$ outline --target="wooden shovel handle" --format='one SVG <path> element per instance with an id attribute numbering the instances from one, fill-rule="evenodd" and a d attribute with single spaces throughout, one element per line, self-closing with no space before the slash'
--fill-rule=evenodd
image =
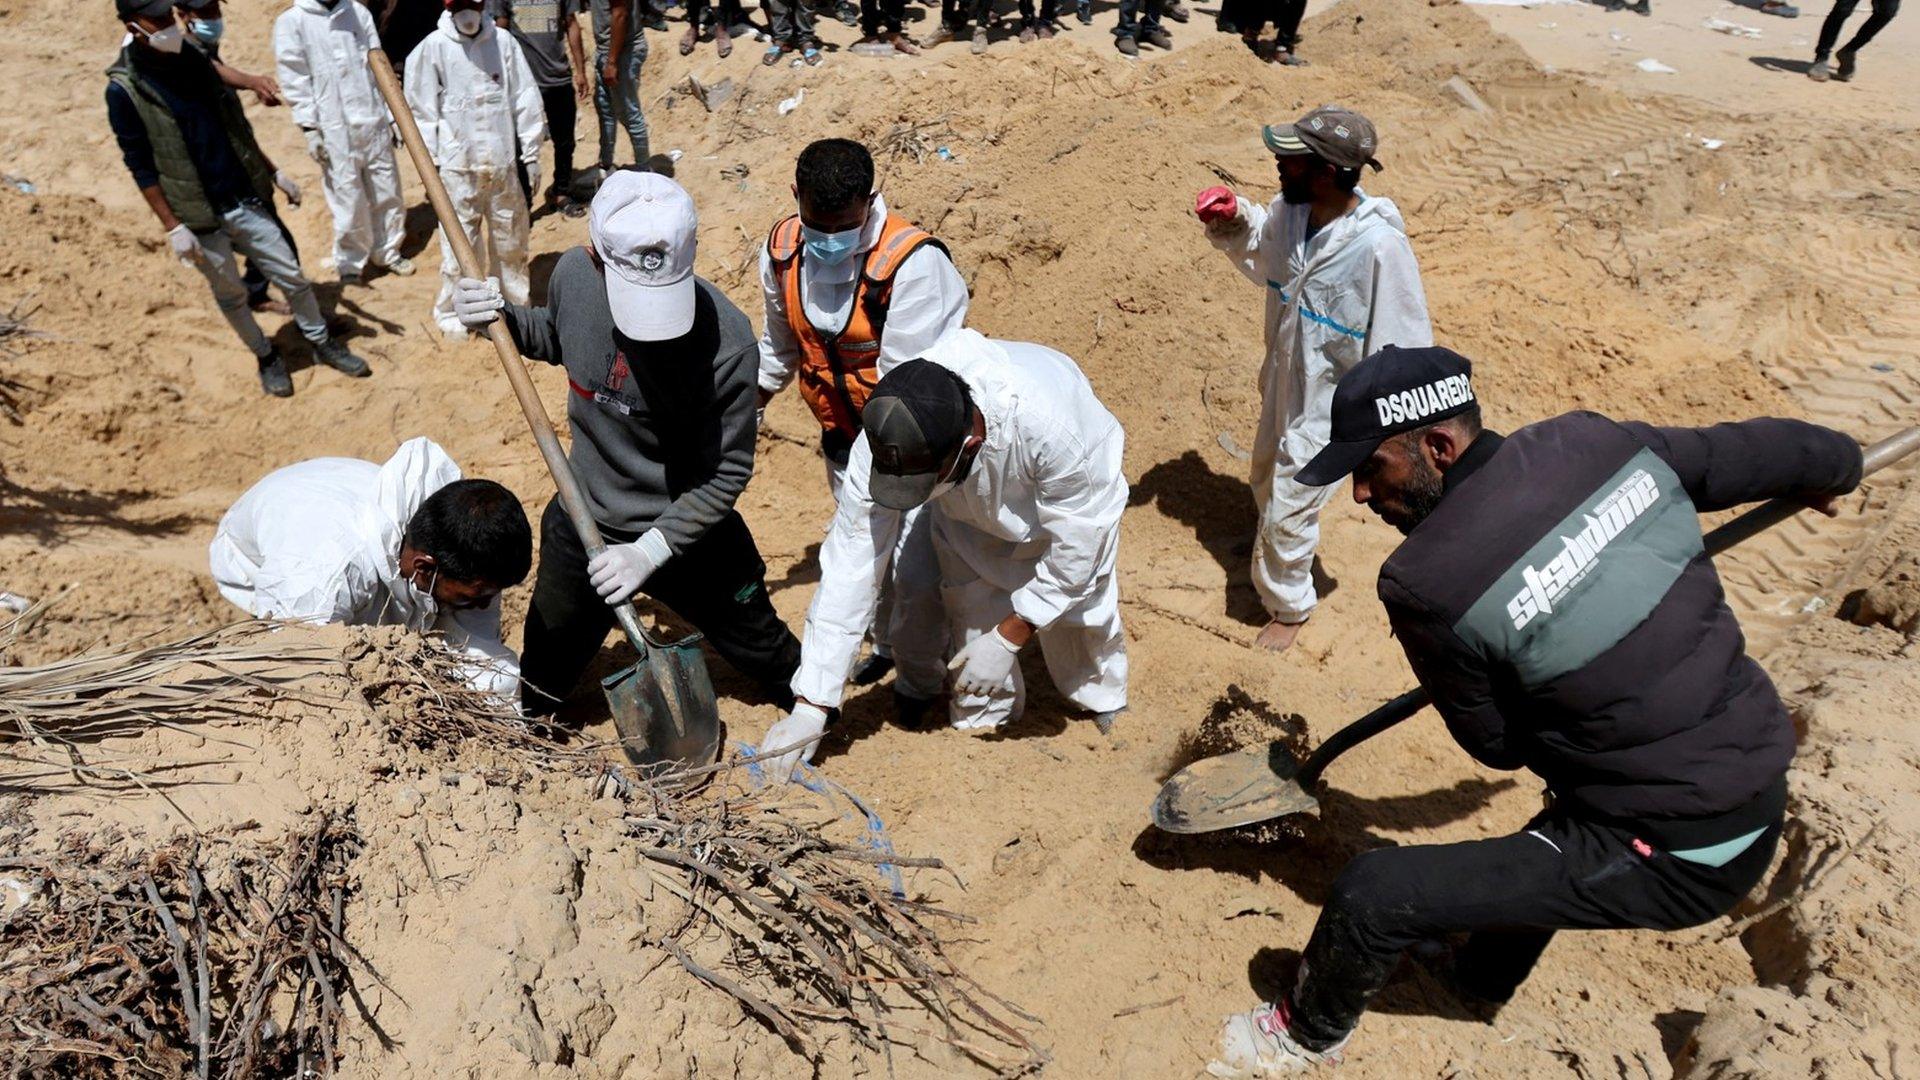
<path id="1" fill-rule="evenodd" d="M 559 499 L 590 559 L 607 547 L 595 522 L 589 513 L 580 486 L 503 319 L 496 319 L 486 330 L 555 485 Z M 383 49 L 372 49 L 367 56 L 374 78 L 425 188 L 433 210 L 462 275 L 473 278 L 485 278 L 485 270 L 458 219 L 437 168 L 429 154 L 390 61 Z M 615 606 L 616 617 L 635 648 L 645 656 L 649 643 L 631 602 Z"/>

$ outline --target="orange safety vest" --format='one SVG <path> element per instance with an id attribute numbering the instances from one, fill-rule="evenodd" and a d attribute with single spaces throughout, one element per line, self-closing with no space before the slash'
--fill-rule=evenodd
<path id="1" fill-rule="evenodd" d="M 797 213 L 776 223 L 767 240 L 767 250 L 783 296 L 787 318 L 802 353 L 795 370 L 801 394 L 825 430 L 852 439 L 858 436 L 861 412 L 879 379 L 877 367 L 894 277 L 907 258 L 928 244 L 951 256 L 940 240 L 901 217 L 888 213 L 878 242 L 868 251 L 845 327 L 831 333 L 812 326 L 806 316 L 800 285 L 803 248 L 801 224 Z"/>

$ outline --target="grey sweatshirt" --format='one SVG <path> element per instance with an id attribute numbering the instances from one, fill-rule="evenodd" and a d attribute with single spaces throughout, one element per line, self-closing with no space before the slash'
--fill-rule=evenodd
<path id="1" fill-rule="evenodd" d="M 565 367 L 570 387 L 568 414 L 573 433 L 570 457 L 595 521 L 615 539 L 630 540 L 652 527 L 660 529 L 675 554 L 684 551 L 730 511 L 751 476 L 754 456 L 758 342 L 749 320 L 712 284 L 699 278 L 694 328 L 681 339 L 641 343 L 619 334 L 613 323 L 602 277 L 585 247 L 564 252 L 552 272 L 546 307 L 506 306 L 506 323 L 522 355 Z"/>

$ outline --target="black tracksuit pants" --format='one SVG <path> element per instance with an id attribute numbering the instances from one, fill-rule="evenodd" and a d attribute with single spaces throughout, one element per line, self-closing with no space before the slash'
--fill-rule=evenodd
<path id="1" fill-rule="evenodd" d="M 1379 849 L 1359 855 L 1341 873 L 1304 952 L 1299 978 L 1291 996 L 1290 1034 L 1309 1050 L 1330 1048 L 1354 1028 L 1372 996 L 1385 984 L 1405 950 L 1419 942 L 1464 932 L 1470 935 L 1454 961 L 1459 988 L 1485 1001 L 1506 1002 L 1525 979 L 1558 929 L 1678 929 L 1702 924 L 1728 912 L 1765 874 L 1779 839 L 1777 823 L 1725 866 L 1715 868 L 1682 860 L 1657 849 L 1636 850 L 1634 833 L 1548 810 L 1517 834 L 1492 840 Z"/>
<path id="2" fill-rule="evenodd" d="M 730 512 L 687 550 L 675 556 L 652 575 L 641 591 L 696 627 L 728 663 L 758 685 L 763 695 L 787 709 L 793 701 L 789 685 L 800 661 L 800 643 L 775 614 L 765 586 L 765 565 L 742 517 Z M 530 715 L 545 715 L 557 709 L 577 683 L 616 624 L 613 611 L 591 586 L 583 544 L 557 499 L 550 501 L 541 521 L 541 546 L 534 591 L 525 626 L 521 664 L 523 709 Z M 603 529 L 608 544 L 630 542 L 636 537 Z"/>
<path id="3" fill-rule="evenodd" d="M 1815 57 L 1817 61 L 1829 59 L 1846 20 L 1856 11 L 1858 0 L 1837 0 L 1824 21 L 1816 44 Z M 1841 51 L 1850 55 L 1862 48 L 1899 12 L 1900 0 L 1872 0 L 1870 16 Z"/>

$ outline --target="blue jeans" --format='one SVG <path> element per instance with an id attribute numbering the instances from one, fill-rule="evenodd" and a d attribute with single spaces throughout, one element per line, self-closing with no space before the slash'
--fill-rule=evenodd
<path id="1" fill-rule="evenodd" d="M 301 271 L 297 256 L 272 210 L 250 200 L 221 215 L 221 228 L 196 235 L 206 256 L 195 264 L 208 282 L 223 315 L 256 358 L 267 356 L 272 347 L 248 306 L 249 295 L 236 263 L 235 252 L 245 255 L 285 296 L 303 336 L 315 345 L 329 340 L 327 326 L 311 287 Z"/>
<path id="2" fill-rule="evenodd" d="M 607 57 L 605 50 L 597 50 L 594 63 L 595 77 L 594 101 L 599 125 L 599 164 L 613 165 L 617 122 L 624 124 L 632 147 L 635 163 L 644 166 L 649 158 L 649 130 L 639 102 L 640 70 L 647 57 L 647 46 L 644 37 L 635 41 L 622 57 L 619 66 L 617 92 L 621 117 L 615 116 L 613 96 L 598 74 L 604 68 Z"/>
<path id="3" fill-rule="evenodd" d="M 1120 0 L 1118 21 L 1113 32 L 1116 37 L 1136 38 L 1144 34 L 1159 31 L 1162 27 L 1161 18 L 1164 0 Z"/>

